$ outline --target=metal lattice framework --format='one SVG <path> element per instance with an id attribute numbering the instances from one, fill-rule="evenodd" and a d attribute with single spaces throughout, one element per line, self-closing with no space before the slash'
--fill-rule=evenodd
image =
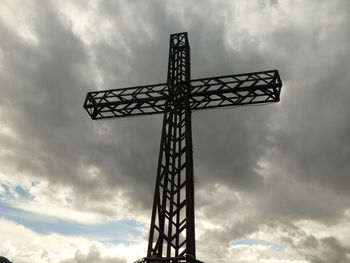
<path id="1" fill-rule="evenodd" d="M 190 110 L 197 110 L 209 108 L 226 107 L 230 107 L 238 105 L 277 102 L 282 84 L 279 74 L 277 70 L 265 71 L 231 75 L 213 77 L 209 78 L 195 79 L 190 81 L 191 93 L 187 95 L 189 96 Z M 84 107 L 93 119 L 98 119 L 122 117 L 126 117 L 138 115 L 145 115 L 163 113 L 170 89 L 169 83 L 158 84 L 111 90 L 91 92 L 87 95 Z"/>
<path id="2" fill-rule="evenodd" d="M 178 263 L 201 262 L 196 260 L 195 245 L 194 191 L 193 174 L 193 164 L 191 118 L 191 112 L 196 110 L 275 102 L 279 101 L 282 84 L 278 71 L 276 70 L 221 76 L 190 80 L 190 48 L 187 33 L 179 33 L 170 35 L 168 74 L 166 83 L 119 89 L 90 92 L 87 95 L 84 106 L 92 119 L 99 119 L 114 118 L 163 113 L 163 124 L 155 190 L 148 247 L 147 257 L 139 261 L 143 263 L 150 262 Z"/>

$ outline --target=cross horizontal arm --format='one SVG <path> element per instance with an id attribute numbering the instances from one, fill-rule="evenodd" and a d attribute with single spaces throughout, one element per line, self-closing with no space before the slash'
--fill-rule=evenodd
<path id="1" fill-rule="evenodd" d="M 211 108 L 226 107 L 242 105 L 275 102 L 279 102 L 280 91 L 282 84 L 279 74 L 277 70 L 273 70 L 269 71 L 265 71 L 223 76 L 199 79 L 195 79 L 190 82 L 191 86 L 191 94 L 189 98 L 191 110 L 197 110 Z"/>
<path id="2" fill-rule="evenodd" d="M 86 97 L 84 104 L 84 108 L 88 112 L 92 119 L 100 119 L 122 117 L 126 117 L 138 115 L 145 115 L 161 113 L 164 111 L 166 99 L 168 95 L 168 84 L 163 83 L 161 84 L 157 84 L 119 89 L 89 92 Z"/>

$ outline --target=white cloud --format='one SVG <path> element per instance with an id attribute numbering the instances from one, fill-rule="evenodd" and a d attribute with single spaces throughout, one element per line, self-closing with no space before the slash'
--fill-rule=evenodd
<path id="1" fill-rule="evenodd" d="M 15 29 L 20 39 L 24 40 L 24 41 L 33 45 L 37 45 L 39 42 L 38 36 L 32 27 L 32 23 L 35 18 L 35 4 L 33 5 L 32 1 L 16 1 L 18 0 L 10 1 L 5 0 L 0 2 L 0 16 L 1 20 L 9 26 Z M 18 8 L 18 6 L 22 6 L 22 8 Z"/>
<path id="2" fill-rule="evenodd" d="M 127 206 L 116 192 L 115 199 L 108 203 L 102 205 L 98 202 L 91 201 L 87 206 L 79 206 L 80 200 L 75 200 L 77 198 L 69 187 L 50 184 L 47 181 L 31 182 L 22 178 L 20 182 L 14 178 L 10 182 L 7 177 L 2 176 L 1 181 L 3 185 L 0 189 L 0 193 L 4 202 L 13 207 L 21 210 L 49 217 L 56 220 L 61 220 L 75 222 L 83 224 L 96 224 L 108 221 L 109 220 L 119 220 L 127 217 L 129 208 Z M 28 196 L 23 196 L 23 194 L 17 192 L 16 187 L 21 187 Z"/>
<path id="3" fill-rule="evenodd" d="M 43 235 L 38 234 L 23 226 L 15 223 L 4 218 L 0 218 L 1 229 L 0 227 L 0 253 L 15 262 L 23 263 L 30 262 L 51 262 L 48 260 L 42 260 L 40 256 L 44 253 L 49 253 L 48 258 L 53 258 L 54 260 L 61 253 L 73 253 L 74 249 L 79 246 L 90 242 L 86 239 L 81 237 L 65 237 L 57 234 Z M 56 259 L 52 262 L 57 262 Z"/>
<path id="4" fill-rule="evenodd" d="M 146 247 L 146 243 L 141 241 L 128 245 L 121 244 L 115 245 L 105 245 L 101 243 L 92 241 L 83 237 L 77 236 L 66 236 L 55 234 L 46 234 L 48 235 L 39 234 L 23 226 L 3 218 L 0 218 L 0 254 L 8 258 L 12 261 L 18 263 L 69 263 L 82 262 L 89 263 L 99 259 L 99 262 L 112 262 L 129 263 L 144 256 L 144 252 Z"/>

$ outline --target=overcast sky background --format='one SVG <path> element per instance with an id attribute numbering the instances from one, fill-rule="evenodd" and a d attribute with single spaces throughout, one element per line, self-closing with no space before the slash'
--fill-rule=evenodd
<path id="1" fill-rule="evenodd" d="M 164 82 L 166 78 L 169 38 L 170 33 L 188 31 L 191 48 L 192 78 L 275 69 L 279 69 L 283 83 L 280 103 L 263 106 L 193 112 L 194 163 L 195 167 L 197 258 L 205 262 L 266 263 L 286 262 L 303 263 L 350 263 L 350 124 L 349 119 L 350 47 L 350 2 L 346 0 L 251 0 L 217 1 L 211 0 L 133 1 L 64 0 L 60 1 L 28 0 L 0 0 L 0 253 L 15 263 L 129 263 L 146 255 L 147 240 L 161 129 L 161 115 L 104 121 L 92 121 L 82 107 L 86 93 L 90 91 Z"/>

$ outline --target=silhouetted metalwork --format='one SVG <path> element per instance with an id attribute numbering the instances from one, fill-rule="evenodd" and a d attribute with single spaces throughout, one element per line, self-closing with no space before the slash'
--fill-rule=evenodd
<path id="1" fill-rule="evenodd" d="M 103 91 L 89 92 L 83 105 L 92 119 L 103 119 L 163 113 L 163 124 L 155 190 L 148 246 L 147 257 L 139 261 L 143 263 L 150 262 L 178 263 L 201 262 L 196 260 L 195 239 L 194 196 L 191 112 L 195 110 L 275 102 L 279 101 L 282 84 L 278 71 L 274 70 L 198 79 L 190 80 L 190 48 L 187 33 L 170 34 L 170 43 L 167 82 L 166 83 Z"/>
<path id="2" fill-rule="evenodd" d="M 10 262 L 7 258 L 0 256 L 0 263 L 11 263 L 11 260 Z"/>
<path id="3" fill-rule="evenodd" d="M 203 263 L 202 261 L 198 260 L 193 257 L 189 255 L 186 256 L 176 257 L 156 258 L 158 257 L 146 257 L 140 260 L 135 261 L 134 263 L 190 263 L 188 262 L 195 263 Z"/>

